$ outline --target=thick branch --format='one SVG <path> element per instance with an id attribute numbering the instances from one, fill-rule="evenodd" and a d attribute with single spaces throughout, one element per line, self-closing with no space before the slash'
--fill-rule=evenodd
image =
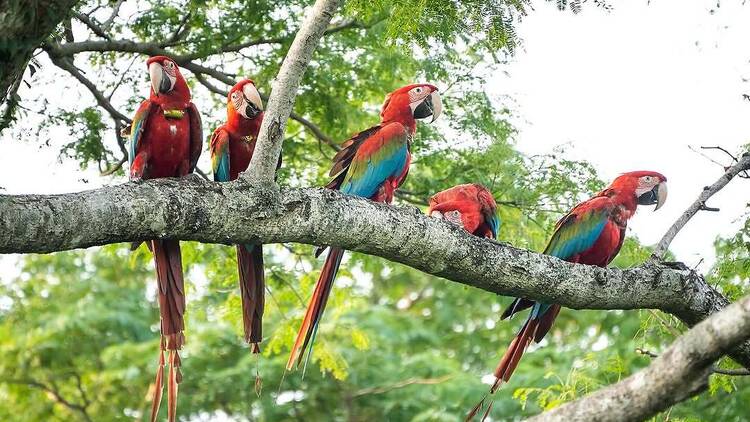
<path id="1" fill-rule="evenodd" d="M 576 420 L 595 421 L 641 421 L 669 407 L 701 392 L 707 387 L 708 377 L 713 371 L 713 363 L 727 351 L 750 337 L 750 296 L 746 296 L 722 311 L 713 315 L 676 340 L 668 350 L 653 361 L 651 365 L 618 383 L 599 390 L 583 398 L 563 405 L 550 411 L 529 419 L 529 421 L 572 421 Z"/>
<path id="2" fill-rule="evenodd" d="M 271 93 L 260 130 L 259 136 L 248 173 L 258 180 L 273 183 L 276 167 L 281 150 L 281 145 L 287 121 L 292 110 L 299 85 L 305 70 L 319 41 L 336 11 L 344 0 L 317 0 L 309 10 L 282 64 L 278 74 L 274 81 Z"/>
<path id="3" fill-rule="evenodd" d="M 732 166 L 726 169 L 725 173 L 713 184 L 705 187 L 697 199 L 680 217 L 670 228 L 656 246 L 653 252 L 652 257 L 656 259 L 662 259 L 667 251 L 669 246 L 678 233 L 697 212 L 706 208 L 706 201 L 716 193 L 722 189 L 738 174 L 743 171 L 750 169 L 750 153 L 746 153 L 741 157 L 739 161 Z"/>
<path id="4" fill-rule="evenodd" d="M 558 259 L 472 236 L 459 228 L 425 216 L 418 209 L 392 207 L 322 189 L 283 189 L 278 194 L 265 184 L 252 185 L 243 180 L 221 184 L 205 181 L 195 176 L 180 180 L 169 179 L 127 184 L 74 194 L 56 195 L 0 196 L 0 249 L 0 253 L 50 252 L 113 243 L 161 237 L 224 244 L 295 242 L 313 244 L 329 244 L 386 258 L 432 274 L 502 295 L 521 296 L 578 309 L 621 309 L 652 308 L 671 313 L 692 326 L 728 305 L 728 300 L 692 271 L 671 269 L 651 263 L 627 270 L 601 268 L 567 263 Z M 732 351 L 731 356 L 744 366 L 750 367 L 750 343 L 745 343 Z"/>

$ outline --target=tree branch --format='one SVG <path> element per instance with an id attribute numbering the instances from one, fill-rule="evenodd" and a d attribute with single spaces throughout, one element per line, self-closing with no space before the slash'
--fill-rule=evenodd
<path id="1" fill-rule="evenodd" d="M 116 109 L 100 90 L 99 91 L 95 84 L 86 78 L 74 65 L 71 58 L 65 57 L 61 57 L 56 54 L 56 49 L 49 45 L 45 45 L 44 48 L 47 52 L 53 64 L 66 71 L 70 74 L 89 90 L 96 100 L 98 105 L 107 111 L 111 115 L 113 119 L 122 121 L 127 123 L 131 123 L 131 119 L 126 116 Z"/>
<path id="2" fill-rule="evenodd" d="M 706 206 L 706 201 L 716 193 L 726 186 L 738 173 L 750 169 L 750 153 L 745 153 L 737 163 L 727 169 L 724 174 L 713 184 L 704 188 L 698 198 L 680 217 L 670 228 L 656 246 L 652 254 L 652 259 L 662 260 L 671 243 L 678 233 L 697 212 L 701 210 L 716 210 Z"/>
<path id="3" fill-rule="evenodd" d="M 24 385 L 29 387 L 41 389 L 49 394 L 54 400 L 56 402 L 64 406 L 74 412 L 78 412 L 87 421 L 93 421 L 86 410 L 87 406 L 77 404 L 70 401 L 63 397 L 56 389 L 41 382 L 30 379 L 4 379 L 0 381 L 9 384 Z"/>
<path id="4" fill-rule="evenodd" d="M 336 11 L 343 0 L 316 0 L 315 4 L 309 9 L 273 83 L 272 91 L 267 106 L 254 153 L 248 170 L 243 177 L 250 177 L 270 184 L 274 183 L 276 167 L 281 150 L 281 145 L 287 121 L 292 110 L 299 85 L 303 74 L 319 41 Z"/>
<path id="5" fill-rule="evenodd" d="M 165 179 L 126 184 L 73 194 L 51 195 L 0 196 L 0 233 L 0 253 L 43 253 L 120 242 L 130 242 L 144 239 L 167 238 L 224 244 L 297 242 L 318 245 L 326 244 L 375 255 L 410 266 L 428 273 L 505 296 L 520 296 L 577 309 L 659 309 L 672 314 L 691 326 L 727 306 L 729 301 L 693 271 L 674 269 L 651 262 L 626 270 L 579 265 L 473 236 L 445 222 L 427 217 L 413 207 L 393 207 L 323 189 L 281 189 L 280 193 L 268 184 L 250 184 L 244 179 L 227 183 L 207 182 L 196 175 L 181 179 Z M 750 343 L 744 343 L 729 354 L 743 366 L 750 367 Z"/>
<path id="6" fill-rule="evenodd" d="M 531 418 L 527 421 L 571 421 L 575 420 L 598 421 L 641 421 L 705 390 L 708 384 L 708 377 L 713 371 L 714 362 L 727 351 L 750 337 L 750 296 L 746 296 L 722 311 L 713 315 L 676 340 L 662 355 L 655 359 L 651 365 L 620 382 L 597 391 L 581 399 L 566 404 Z"/>

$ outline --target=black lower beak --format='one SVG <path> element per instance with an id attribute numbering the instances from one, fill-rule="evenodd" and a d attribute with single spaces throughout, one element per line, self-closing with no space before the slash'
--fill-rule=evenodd
<path id="1" fill-rule="evenodd" d="M 414 110 L 413 116 L 417 119 L 421 119 L 426 118 L 433 115 L 433 111 L 432 96 L 428 95 Z"/>
<path id="2" fill-rule="evenodd" d="M 638 197 L 638 205 L 652 205 L 657 204 L 658 200 L 658 194 L 659 184 L 651 190 L 643 194 Z"/>
<path id="3" fill-rule="evenodd" d="M 260 113 L 260 109 L 254 105 L 251 101 L 247 100 L 244 102 L 247 104 L 245 110 L 245 115 L 250 119 L 254 118 Z"/>
<path id="4" fill-rule="evenodd" d="M 162 77 L 160 82 L 159 91 L 161 93 L 168 93 L 171 89 L 172 88 L 170 79 L 166 72 L 162 69 Z"/>

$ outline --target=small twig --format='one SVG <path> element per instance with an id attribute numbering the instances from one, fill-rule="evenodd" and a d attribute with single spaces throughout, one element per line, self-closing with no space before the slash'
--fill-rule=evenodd
<path id="1" fill-rule="evenodd" d="M 711 372 L 718 374 L 732 376 L 750 376 L 750 371 L 746 368 L 739 368 L 727 369 L 718 367 L 715 363 L 711 368 Z M 648 350 L 640 348 L 636 348 L 635 351 L 640 354 L 647 356 L 651 358 L 657 358 L 659 355 Z"/>
<path id="2" fill-rule="evenodd" d="M 704 188 L 696 201 L 692 204 L 687 209 L 670 228 L 661 239 L 653 251 L 652 256 L 652 260 L 662 260 L 668 249 L 670 244 L 679 232 L 696 213 L 703 209 L 716 210 L 706 206 L 706 201 L 716 193 L 725 187 L 737 174 L 750 169 L 750 153 L 744 153 L 735 164 L 726 169 L 725 173 L 713 184 Z"/>
<path id="3" fill-rule="evenodd" d="M 734 163 L 739 162 L 739 159 L 733 154 L 724 148 L 720 146 L 702 146 L 699 148 L 707 150 L 718 150 L 722 152 L 731 157 Z M 740 172 L 742 173 L 737 176 L 746 179 L 750 179 L 750 175 L 747 170 Z M 724 167 L 725 171 L 729 167 Z"/>
<path id="4" fill-rule="evenodd" d="M 123 165 L 127 160 L 127 155 L 123 157 L 116 163 L 110 167 L 104 170 L 100 171 L 100 176 L 107 176 L 111 175 L 121 169 Z"/>
<path id="5" fill-rule="evenodd" d="M 635 351 L 640 354 L 643 355 L 645 355 L 649 357 L 654 358 L 658 357 L 658 354 L 652 352 L 648 350 L 640 348 L 636 348 Z"/>
<path id="6" fill-rule="evenodd" d="M 192 17 L 192 13 L 188 12 L 181 20 L 177 28 L 167 41 L 162 45 L 163 47 L 170 46 L 179 41 L 187 35 L 190 30 L 190 25 L 188 25 L 188 20 Z"/>
<path id="7" fill-rule="evenodd" d="M 109 18 L 102 23 L 101 27 L 104 32 L 108 32 L 111 28 L 113 24 L 115 19 L 119 14 L 120 9 L 125 0 L 118 0 L 116 4 L 113 7 L 112 13 L 110 14 Z"/>
<path id="8" fill-rule="evenodd" d="M 94 20 L 87 15 L 79 13 L 74 13 L 75 18 L 83 23 L 96 35 L 107 40 L 111 40 L 111 37 L 106 33 L 102 27 L 97 24 Z"/>
<path id="9" fill-rule="evenodd" d="M 399 389 L 411 385 L 431 385 L 443 383 L 454 377 L 454 376 L 451 374 L 436 378 L 426 378 L 424 379 L 412 378 L 401 381 L 388 386 L 375 387 L 362 389 L 354 392 L 351 396 L 354 398 L 366 395 L 385 393 L 395 389 Z"/>
<path id="10" fill-rule="evenodd" d="M 125 77 L 130 70 L 134 64 L 138 57 L 139 56 L 134 56 L 130 63 L 124 72 L 122 72 L 118 81 L 112 88 L 110 93 L 107 97 L 107 99 L 111 101 L 111 99 L 115 92 L 123 82 Z"/>

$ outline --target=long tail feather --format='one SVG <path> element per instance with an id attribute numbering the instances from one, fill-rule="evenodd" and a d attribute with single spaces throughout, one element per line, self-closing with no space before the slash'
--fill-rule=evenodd
<path id="1" fill-rule="evenodd" d="M 169 353 L 168 364 L 167 394 L 168 418 L 169 422 L 176 422 L 176 413 L 178 386 L 182 379 L 180 369 L 181 363 L 178 351 L 184 344 L 184 327 L 185 295 L 180 248 L 178 241 L 170 240 L 154 240 L 151 244 L 157 271 L 158 295 L 161 319 L 161 332 L 162 336 L 161 345 L 160 371 L 157 375 L 157 389 L 152 406 L 152 421 L 156 419 L 162 395 L 164 360 L 163 355 L 165 350 Z"/>
<path id="2" fill-rule="evenodd" d="M 337 248 L 331 248 L 327 257 L 309 304 L 307 310 L 290 355 L 287 365 L 287 370 L 292 370 L 295 360 L 298 367 L 302 360 L 306 349 L 311 340 L 314 340 L 314 335 L 324 310 L 337 272 L 343 256 L 344 250 Z"/>
<path id="3" fill-rule="evenodd" d="M 157 273 L 158 291 L 161 319 L 161 331 L 167 342 L 166 350 L 178 350 L 184 345 L 184 324 L 185 298 L 180 247 L 178 241 L 172 240 L 154 240 L 151 245 L 155 260 Z"/>
<path id="4" fill-rule="evenodd" d="M 253 353 L 260 353 L 259 344 L 262 340 L 262 319 L 264 311 L 265 297 L 265 288 L 262 245 L 237 245 L 237 254 L 240 288 L 242 300 L 243 322 L 244 327 L 245 341 L 250 344 Z"/>
<path id="5" fill-rule="evenodd" d="M 164 351 L 160 350 L 159 354 L 159 358 L 157 371 L 154 384 L 154 391 L 152 401 L 152 406 L 151 413 L 150 422 L 156 422 L 163 394 L 163 375 L 165 363 L 164 356 Z M 163 346 L 163 340 L 162 343 Z"/>
<path id="6" fill-rule="evenodd" d="M 169 350 L 169 369 L 167 389 L 168 401 L 168 422 L 176 422 L 178 386 L 181 380 L 180 368 L 180 360 L 178 352 L 175 350 Z"/>
<path id="7" fill-rule="evenodd" d="M 490 391 L 494 393 L 501 383 L 509 380 L 518 365 L 523 354 L 531 341 L 540 342 L 550 329 L 561 308 L 560 305 L 548 305 L 532 302 L 532 310 L 524 325 L 517 335 L 511 343 L 508 349 L 500 361 L 495 371 L 496 380 Z M 523 306 L 527 305 L 525 302 L 516 300 Z"/>

